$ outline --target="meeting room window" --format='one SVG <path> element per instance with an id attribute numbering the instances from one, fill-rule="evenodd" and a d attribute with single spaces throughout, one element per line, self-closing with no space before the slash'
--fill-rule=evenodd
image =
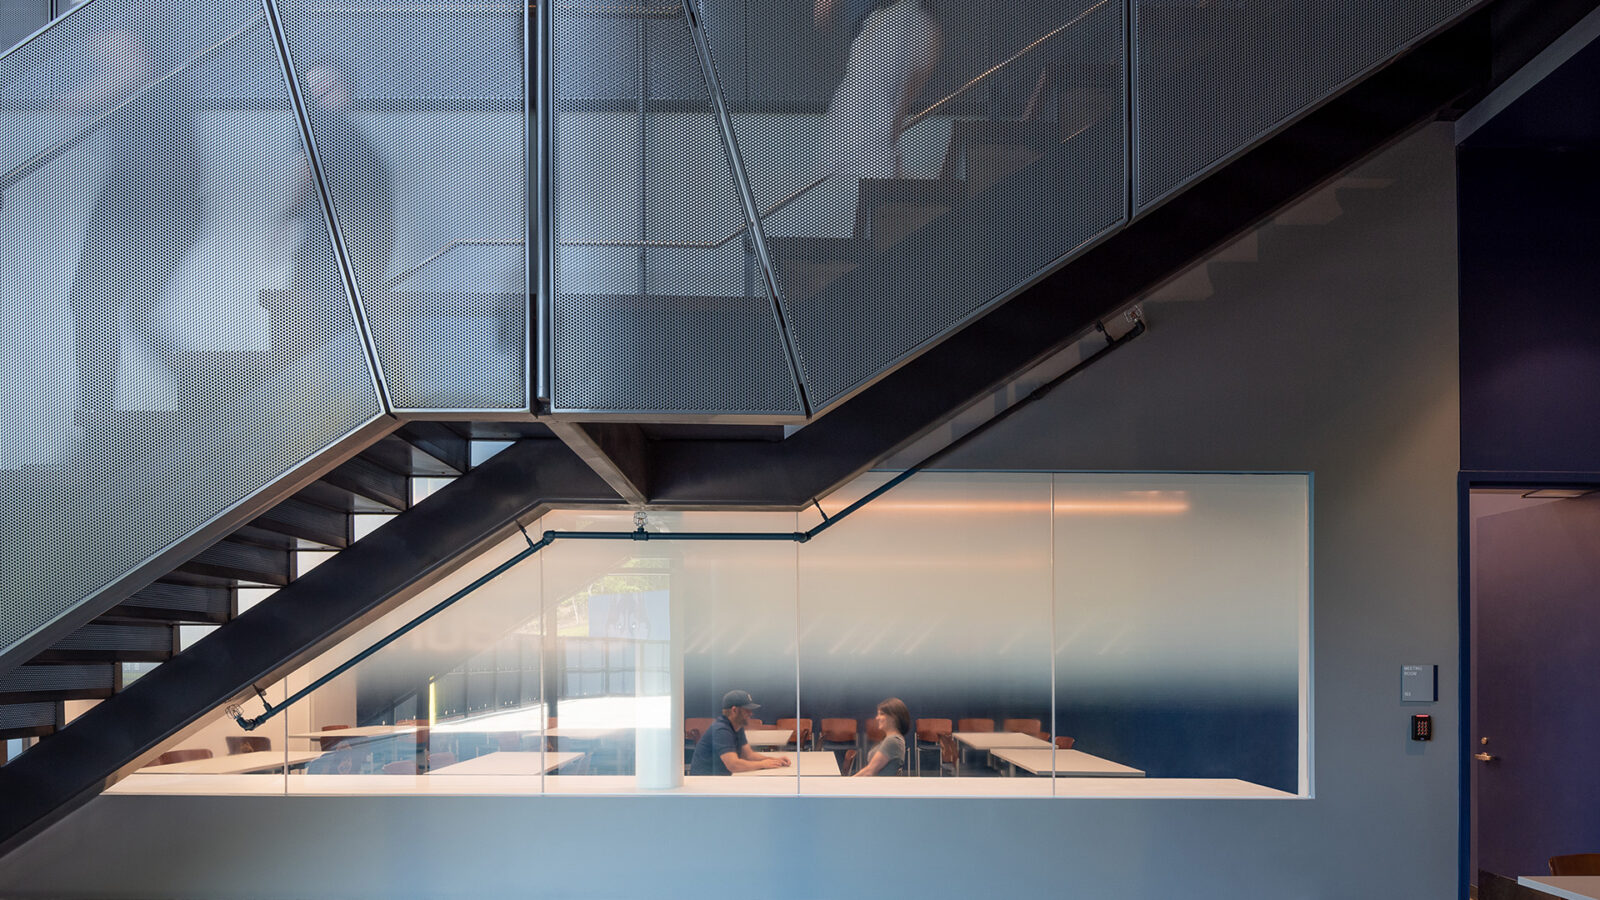
<path id="1" fill-rule="evenodd" d="M 1151 473 L 935 472 L 905 482 L 808 541 L 723 539 L 721 535 L 793 534 L 822 522 L 819 512 L 649 512 L 650 540 L 558 540 L 314 693 L 246 741 L 225 716 L 176 748 L 211 757 L 160 761 L 116 789 L 156 791 L 195 772 L 242 778 L 275 771 L 287 792 L 410 792 L 459 774 L 451 789 L 492 793 L 692 792 L 853 796 L 1294 797 L 1310 796 L 1310 475 L 1303 473 Z M 528 546 L 519 532 L 267 693 L 279 699 Z M 628 533 L 636 526 L 629 511 L 551 511 L 530 531 Z M 831 516 L 891 476 L 869 472 L 821 504 Z M 730 763 L 711 749 L 723 714 L 747 744 Z M 715 539 L 670 540 L 681 531 L 720 535 Z M 730 695 L 752 706 L 722 709 Z"/>

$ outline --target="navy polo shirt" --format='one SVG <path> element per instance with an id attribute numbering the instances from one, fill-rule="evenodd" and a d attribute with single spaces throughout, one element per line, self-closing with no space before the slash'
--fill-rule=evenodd
<path id="1" fill-rule="evenodd" d="M 743 729 L 735 729 L 726 715 L 718 715 L 700 739 L 693 752 L 689 775 L 727 775 L 732 774 L 722 760 L 723 754 L 730 751 L 741 757 L 748 742 Z"/>

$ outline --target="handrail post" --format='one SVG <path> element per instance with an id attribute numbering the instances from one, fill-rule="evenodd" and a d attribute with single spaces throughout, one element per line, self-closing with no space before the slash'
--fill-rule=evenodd
<path id="1" fill-rule="evenodd" d="M 760 213 L 749 184 L 738 143 L 724 99 L 707 42 L 694 9 L 695 0 L 681 0 L 681 5 L 705 81 L 711 105 L 716 115 L 730 166 L 749 223 L 751 239 L 765 278 L 779 335 L 784 347 L 792 379 L 804 415 L 808 418 L 812 415 L 812 407 L 798 364 L 782 301 L 782 296 L 769 255 Z"/>

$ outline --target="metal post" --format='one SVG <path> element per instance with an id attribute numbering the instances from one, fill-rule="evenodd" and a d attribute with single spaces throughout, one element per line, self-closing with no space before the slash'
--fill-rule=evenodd
<path id="1" fill-rule="evenodd" d="M 557 248 L 553 225 L 553 65 L 551 49 L 553 25 L 553 4 L 547 1 L 536 3 L 535 50 L 531 58 L 536 139 L 531 156 L 535 173 L 535 220 L 531 227 L 530 248 L 536 245 L 537 291 L 534 311 L 536 332 L 535 373 L 535 404 L 551 405 L 553 390 L 553 300 L 555 255 Z"/>

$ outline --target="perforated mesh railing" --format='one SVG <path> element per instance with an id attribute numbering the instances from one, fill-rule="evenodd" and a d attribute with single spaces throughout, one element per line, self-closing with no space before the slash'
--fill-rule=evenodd
<path id="1" fill-rule="evenodd" d="M 1192 0 L 1132 0 L 1135 76 L 1134 113 L 1134 201 L 1136 213 L 1153 206 L 1189 182 L 1270 133 L 1333 92 L 1479 4 L 1478 0 L 1229 0 L 1205 3 Z"/>
<path id="2" fill-rule="evenodd" d="M 399 410 L 514 410 L 528 407 L 528 319 L 525 232 L 528 199 L 523 4 L 516 2 L 403 2 L 391 4 L 279 0 L 283 28 L 305 101 L 312 134 L 393 406 Z"/>
<path id="3" fill-rule="evenodd" d="M 552 406 L 558 409 L 687 413 L 798 414 L 801 410 L 769 295 L 700 63 L 679 2 L 650 5 L 556 4 L 552 12 L 552 186 L 554 257 Z"/>
<path id="4" fill-rule="evenodd" d="M 6 345 L 0 367 L 0 654 L 380 414 L 380 404 L 320 211 L 302 228 L 295 223 L 293 198 L 305 149 L 273 38 L 260 4 L 184 7 L 95 1 L 0 60 L 0 330 Z"/>
<path id="5" fill-rule="evenodd" d="M 829 18 L 807 3 L 798 14 L 740 0 L 701 0 L 702 15 L 724 83 L 741 92 L 734 119 L 790 322 L 801 374 L 816 408 L 828 406 L 969 319 L 1042 267 L 1122 222 L 1125 205 L 1123 11 L 1121 0 L 1033 0 L 1009 4 L 837 3 Z M 785 40 L 804 48 L 813 72 L 786 95 L 772 73 L 771 48 Z"/>

